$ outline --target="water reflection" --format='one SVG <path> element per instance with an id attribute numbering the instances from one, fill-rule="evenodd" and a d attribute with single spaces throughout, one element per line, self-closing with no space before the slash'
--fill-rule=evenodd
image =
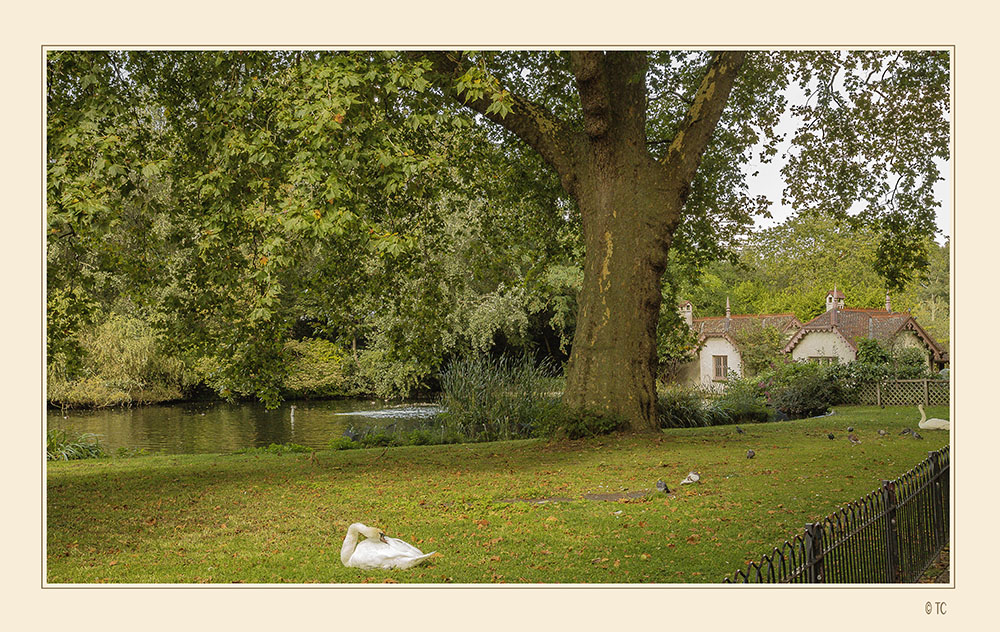
<path id="1" fill-rule="evenodd" d="M 99 435 L 101 443 L 113 452 L 120 448 L 143 449 L 155 453 L 179 454 L 231 452 L 250 447 L 266 446 L 272 443 L 293 443 L 324 449 L 330 440 L 344 435 L 345 430 L 383 426 L 430 417 L 440 410 L 435 406 L 424 404 L 387 405 L 383 402 L 364 400 L 338 400 L 334 401 L 285 403 L 277 409 L 267 410 L 260 404 L 189 403 L 175 405 L 95 411 L 51 411 L 47 414 L 48 428 L 66 429 L 74 433 L 91 433 Z"/>

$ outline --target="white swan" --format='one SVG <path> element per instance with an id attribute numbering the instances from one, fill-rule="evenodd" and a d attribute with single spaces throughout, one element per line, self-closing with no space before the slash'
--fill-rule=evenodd
<path id="1" fill-rule="evenodd" d="M 359 523 L 352 523 L 349 528 L 341 549 L 341 559 L 344 566 L 365 569 L 375 569 L 410 568 L 422 562 L 434 554 L 435 552 L 425 554 L 415 547 L 397 538 L 386 537 L 379 529 Z M 359 542 L 359 536 L 367 538 Z"/>
<path id="2" fill-rule="evenodd" d="M 921 414 L 921 418 L 917 425 L 921 429 L 929 430 L 933 429 L 938 430 L 950 430 L 950 421 L 942 419 L 936 418 L 927 419 L 923 406 L 924 405 L 918 405 L 918 409 Z"/>

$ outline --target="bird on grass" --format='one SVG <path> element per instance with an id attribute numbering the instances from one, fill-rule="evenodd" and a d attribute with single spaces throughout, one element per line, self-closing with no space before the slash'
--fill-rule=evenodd
<path id="1" fill-rule="evenodd" d="M 656 484 L 657 490 L 664 493 L 670 493 L 669 488 L 663 480 L 658 480 Z"/>
<path id="2" fill-rule="evenodd" d="M 908 428 L 904 428 L 900 434 L 906 436 L 904 435 L 909 435 L 913 434 L 913 431 L 912 430 Z"/>
<path id="3" fill-rule="evenodd" d="M 735 429 L 737 433 L 741 435 L 746 433 L 745 432 L 743 429 L 738 426 Z"/>
<path id="4" fill-rule="evenodd" d="M 857 445 L 861 443 L 857 436 L 852 433 L 848 435 L 848 438 L 852 445 Z"/>
<path id="5" fill-rule="evenodd" d="M 831 440 L 835 439 L 835 435 L 832 433 L 828 433 L 827 436 L 827 438 Z"/>
<path id="6" fill-rule="evenodd" d="M 879 429 L 878 432 L 879 436 L 880 436 L 884 437 L 888 435 L 888 433 L 887 431 L 883 429 Z"/>
<path id="7" fill-rule="evenodd" d="M 681 485 L 687 484 L 698 483 L 700 480 L 700 476 L 697 472 L 691 471 L 685 479 L 681 481 Z"/>
<path id="8" fill-rule="evenodd" d="M 746 454 L 746 458 L 748 459 L 752 459 L 755 457 L 755 453 L 753 449 L 748 449 Z"/>
<path id="9" fill-rule="evenodd" d="M 926 415 L 922 404 L 917 406 L 922 418 L 918 423 L 918 428 L 926 430 L 932 429 L 935 430 L 950 430 L 950 422 L 951 421 L 937 418 L 926 419 Z"/>
<path id="10" fill-rule="evenodd" d="M 916 431 L 912 431 L 912 433 L 911 434 L 914 439 L 923 439 L 923 437 Z"/>
<path id="11" fill-rule="evenodd" d="M 404 569 L 417 565 L 434 555 L 434 552 L 425 554 L 415 547 L 399 539 L 388 537 L 381 530 L 358 523 L 350 525 L 341 550 L 341 559 L 344 566 L 366 569 L 380 568 L 385 569 L 397 568 Z M 359 536 L 366 538 L 359 542 Z"/>
<path id="12" fill-rule="evenodd" d="M 854 430 L 853 426 L 849 426 L 847 429 L 848 432 L 850 433 L 854 432 Z"/>

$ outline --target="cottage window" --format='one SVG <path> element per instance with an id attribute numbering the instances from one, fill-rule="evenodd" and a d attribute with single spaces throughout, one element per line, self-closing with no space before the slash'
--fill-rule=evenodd
<path id="1" fill-rule="evenodd" d="M 837 356 L 810 356 L 809 361 L 817 363 L 823 365 L 827 365 L 838 364 L 839 360 Z"/>
<path id="2" fill-rule="evenodd" d="M 713 379 L 718 380 L 724 380 L 727 378 L 728 370 L 728 356 L 724 355 L 715 355 L 713 358 Z"/>

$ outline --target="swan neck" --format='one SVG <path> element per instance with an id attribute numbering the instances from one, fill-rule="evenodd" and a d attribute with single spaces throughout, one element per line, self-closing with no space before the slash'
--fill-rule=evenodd
<path id="1" fill-rule="evenodd" d="M 341 561 L 346 566 L 349 562 L 357 546 L 359 537 L 358 524 L 352 524 L 349 528 L 341 549 Z"/>

